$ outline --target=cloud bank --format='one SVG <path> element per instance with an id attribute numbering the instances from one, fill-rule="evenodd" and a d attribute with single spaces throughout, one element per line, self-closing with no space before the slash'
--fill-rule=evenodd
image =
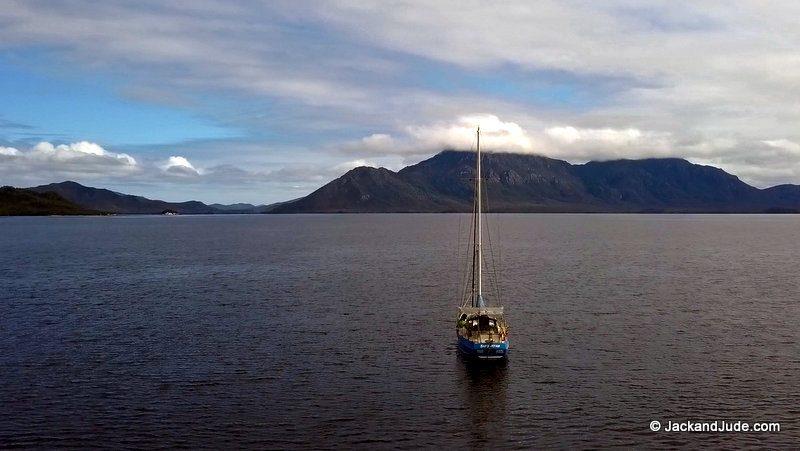
<path id="1" fill-rule="evenodd" d="M 140 172 L 140 166 L 135 159 L 126 153 L 110 152 L 97 144 L 85 141 L 56 145 L 45 141 L 38 143 L 30 148 L 21 150 L 13 147 L 0 147 L 0 174 L 6 179 L 15 179 L 28 176 L 33 179 L 44 177 L 67 177 L 93 175 L 116 176 L 128 176 Z"/>

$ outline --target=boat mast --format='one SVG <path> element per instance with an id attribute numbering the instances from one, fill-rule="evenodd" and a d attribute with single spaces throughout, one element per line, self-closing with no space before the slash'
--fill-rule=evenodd
<path id="1" fill-rule="evenodd" d="M 476 186 L 477 206 L 476 210 L 475 251 L 477 262 L 477 296 L 475 302 L 475 307 L 485 307 L 482 295 L 482 245 L 481 214 L 482 209 L 481 194 L 481 163 L 480 140 L 480 128 L 478 125 L 477 132 L 477 159 L 476 167 L 477 177 Z"/>

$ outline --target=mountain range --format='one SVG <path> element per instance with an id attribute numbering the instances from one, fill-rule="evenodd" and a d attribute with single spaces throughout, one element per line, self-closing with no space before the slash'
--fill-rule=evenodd
<path id="1" fill-rule="evenodd" d="M 800 185 L 783 185 L 762 189 L 748 185 L 735 176 L 715 167 L 694 164 L 682 159 L 672 158 L 593 162 L 578 164 L 531 154 L 488 153 L 481 156 L 487 211 L 502 212 L 789 212 L 800 211 Z M 475 174 L 475 154 L 470 152 L 444 151 L 426 160 L 396 172 L 383 168 L 361 167 L 354 169 L 303 198 L 275 206 L 271 213 L 471 212 Z"/>
<path id="2" fill-rule="evenodd" d="M 800 212 L 800 186 L 787 184 L 759 190 L 717 167 L 700 165 L 676 158 L 607 161 L 578 164 L 531 154 L 487 153 L 482 158 L 486 210 L 493 212 L 625 212 L 790 213 Z M 475 154 L 471 152 L 444 151 L 434 156 L 396 172 L 385 168 L 361 167 L 355 168 L 304 197 L 271 205 L 233 204 L 205 204 L 199 201 L 169 202 L 85 186 L 71 181 L 38 186 L 26 189 L 10 188 L 0 196 L 0 212 L 7 214 L 49 214 L 83 214 L 111 213 L 130 214 L 160 214 L 166 212 L 185 214 L 273 213 L 377 213 L 400 212 L 472 212 L 475 175 Z"/>
<path id="3" fill-rule="evenodd" d="M 258 213 L 266 211 L 266 206 L 262 205 L 258 206 L 243 203 L 228 205 L 216 204 L 208 205 L 198 201 L 176 202 L 168 202 L 160 200 L 154 200 L 139 196 L 120 193 L 105 189 L 88 187 L 72 181 L 60 182 L 28 188 L 31 191 L 39 193 L 52 192 L 82 207 L 107 213 L 128 214 L 160 214 L 166 211 L 175 212 L 181 214 L 219 214 L 242 213 Z"/>

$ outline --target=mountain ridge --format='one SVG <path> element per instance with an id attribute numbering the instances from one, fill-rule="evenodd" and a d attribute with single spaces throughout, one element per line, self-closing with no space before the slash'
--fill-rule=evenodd
<path id="1" fill-rule="evenodd" d="M 788 184 L 762 189 L 751 186 L 719 168 L 695 164 L 680 158 L 623 159 L 572 164 L 565 161 L 538 155 L 495 152 L 482 155 L 483 178 L 487 196 L 487 212 L 673 212 L 742 213 L 800 211 L 800 186 Z M 284 203 L 272 209 L 269 213 L 360 213 L 383 212 L 471 212 L 474 191 L 475 153 L 448 150 L 396 172 L 383 168 L 358 167 L 298 200 Z"/>
<path id="2" fill-rule="evenodd" d="M 21 188 L 17 188 L 9 186 L 0 187 L 0 216 L 32 216 L 55 215 L 97 215 L 102 213 L 94 210 L 87 209 L 71 202 L 54 192 L 47 192 L 41 193 Z"/>
<path id="3" fill-rule="evenodd" d="M 228 205 L 216 204 L 208 205 L 199 201 L 171 202 L 147 198 L 142 196 L 121 193 L 102 188 L 89 187 L 73 181 L 62 182 L 36 186 L 27 189 L 40 193 L 53 192 L 74 203 L 88 209 L 118 214 L 160 214 L 166 211 L 176 212 L 180 214 L 225 214 L 258 213 L 265 211 L 270 206 L 262 205 L 256 206 L 249 204 L 234 204 Z"/>
<path id="4" fill-rule="evenodd" d="M 49 192 L 54 192 L 68 200 L 83 207 L 110 213 L 135 214 L 159 214 L 167 210 L 175 211 L 182 214 L 210 214 L 218 211 L 198 201 L 170 202 L 149 199 L 145 197 L 121 193 L 102 188 L 88 187 L 73 181 L 67 181 L 27 188 L 40 193 Z"/>
<path id="5" fill-rule="evenodd" d="M 485 209 L 490 212 L 673 213 L 800 213 L 800 185 L 784 184 L 762 189 L 754 187 L 719 168 L 695 164 L 680 158 L 623 159 L 575 164 L 539 155 L 494 152 L 482 156 L 483 175 L 486 192 Z M 124 214 L 159 214 L 169 211 L 181 214 L 322 213 L 472 212 L 475 172 L 475 153 L 447 150 L 420 162 L 395 171 L 363 166 L 352 169 L 304 197 L 267 205 L 237 204 L 205 204 L 199 201 L 169 202 L 87 186 L 71 181 L 42 185 L 26 189 L 14 188 L 30 193 L 54 195 L 61 199 L 50 203 L 28 199 L 24 201 L 53 206 L 53 214 L 96 214 L 101 212 Z M 22 200 L 6 196 L 5 207 Z M 32 214 L 49 214 L 40 208 Z M 70 203 L 70 208 L 57 202 Z"/>

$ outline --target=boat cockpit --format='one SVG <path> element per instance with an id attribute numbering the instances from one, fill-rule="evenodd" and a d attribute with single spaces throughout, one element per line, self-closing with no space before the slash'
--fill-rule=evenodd
<path id="1" fill-rule="evenodd" d="M 474 332 L 498 332 L 497 324 L 497 320 L 487 315 L 483 315 L 468 317 L 467 314 L 462 314 L 460 320 L 467 329 Z"/>
<path id="2" fill-rule="evenodd" d="M 497 317 L 484 314 L 468 315 L 467 313 L 463 313 L 459 316 L 458 327 L 465 329 L 466 337 L 478 339 L 481 341 L 487 340 L 496 341 L 501 341 L 505 340 L 507 329 L 503 317 Z"/>

